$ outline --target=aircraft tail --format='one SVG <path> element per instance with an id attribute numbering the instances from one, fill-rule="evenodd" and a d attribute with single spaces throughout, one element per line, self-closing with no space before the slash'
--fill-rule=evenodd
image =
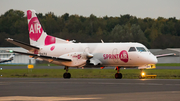
<path id="1" fill-rule="evenodd" d="M 67 41 L 62 39 L 51 36 L 46 34 L 46 31 L 45 33 L 36 15 L 36 11 L 34 10 L 27 10 L 27 14 L 28 26 L 29 33 L 30 45 L 37 46 L 42 46 L 58 43 L 67 43 Z"/>
<path id="2" fill-rule="evenodd" d="M 9 56 L 9 60 L 13 60 L 13 59 L 15 55 L 16 54 L 12 54 Z"/>

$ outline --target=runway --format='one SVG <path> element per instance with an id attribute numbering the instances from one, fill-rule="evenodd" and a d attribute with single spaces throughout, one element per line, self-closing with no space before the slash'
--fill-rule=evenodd
<path id="1" fill-rule="evenodd" d="M 178 79 L 141 79 L 143 80 L 137 79 L 72 79 L 52 78 L 0 78 L 0 100 L 29 100 L 27 99 L 34 100 L 75 100 L 80 101 L 78 100 L 89 101 L 93 100 L 98 101 L 120 101 L 118 100 L 127 101 L 145 100 L 149 101 L 151 100 L 156 101 L 160 101 L 162 100 L 167 101 L 171 100 L 172 101 L 180 101 L 180 80 Z"/>

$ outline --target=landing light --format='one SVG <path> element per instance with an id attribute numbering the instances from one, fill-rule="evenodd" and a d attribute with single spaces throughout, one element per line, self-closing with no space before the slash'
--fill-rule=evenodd
<path id="1" fill-rule="evenodd" d="M 145 76 L 145 73 L 143 71 L 142 76 Z"/>

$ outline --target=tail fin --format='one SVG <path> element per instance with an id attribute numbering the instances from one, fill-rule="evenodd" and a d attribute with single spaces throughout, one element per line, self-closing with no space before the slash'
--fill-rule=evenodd
<path id="1" fill-rule="evenodd" d="M 35 13 L 37 12 L 34 10 L 27 10 L 27 16 L 28 24 L 29 36 L 30 40 L 30 44 L 34 46 L 41 46 L 53 44 L 58 43 L 67 43 L 67 41 L 62 39 L 57 38 L 46 34 L 43 29 Z"/>
<path id="2" fill-rule="evenodd" d="M 27 12 L 28 26 L 29 33 L 30 43 L 31 45 L 38 46 L 44 45 L 43 41 L 46 37 L 47 35 L 43 30 L 43 29 L 35 13 L 37 12 L 34 10 L 28 10 Z"/>
<path id="3" fill-rule="evenodd" d="M 13 60 L 13 59 L 15 55 L 16 54 L 12 54 L 9 56 L 9 60 Z"/>

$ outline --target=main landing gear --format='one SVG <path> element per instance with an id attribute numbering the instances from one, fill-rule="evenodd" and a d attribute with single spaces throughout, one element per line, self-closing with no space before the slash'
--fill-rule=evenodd
<path id="1" fill-rule="evenodd" d="M 121 79 L 122 77 L 122 75 L 123 74 L 119 73 L 121 67 L 116 66 L 118 67 L 116 67 L 117 73 L 115 75 L 116 80 L 117 79 Z"/>
<path id="2" fill-rule="evenodd" d="M 64 70 L 65 70 L 67 71 L 63 74 L 63 78 L 66 79 L 70 79 L 71 78 L 71 74 L 69 73 L 68 72 L 68 68 L 70 67 L 66 66 L 65 66 Z"/>

